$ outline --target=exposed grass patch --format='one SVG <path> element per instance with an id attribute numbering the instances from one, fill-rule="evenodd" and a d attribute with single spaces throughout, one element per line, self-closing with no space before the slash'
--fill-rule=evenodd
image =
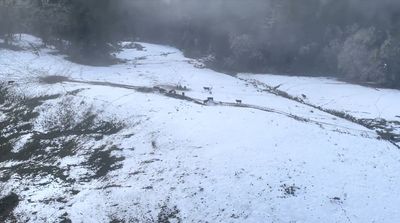
<path id="1" fill-rule="evenodd" d="M 121 150 L 114 146 L 110 147 L 112 148 L 108 148 L 105 146 L 102 147 L 97 149 L 89 155 L 88 161 L 84 163 L 89 166 L 89 168 L 93 170 L 95 174 L 90 178 L 98 178 L 106 176 L 109 172 L 118 169 L 122 167 L 122 164 L 119 164 L 119 162 L 123 161 L 125 157 L 118 157 L 112 154 L 113 151 L 116 151 Z"/>
<path id="2" fill-rule="evenodd" d="M 0 199 L 0 222 L 5 222 L 7 221 L 16 222 L 16 220 L 12 213 L 15 208 L 17 207 L 19 202 L 19 198 L 17 194 L 13 193 L 12 193 Z"/>
<path id="3" fill-rule="evenodd" d="M 41 105 L 47 100 L 54 99 L 60 96 L 58 95 L 54 95 L 31 98 L 19 97 L 12 93 L 9 89 L 5 87 L 0 85 L 0 112 L 3 113 L 5 118 L 0 122 L 0 150 L 1 154 L 0 158 L 0 162 L 16 158 L 15 156 L 21 156 L 21 154 L 11 152 L 13 148 L 12 143 L 17 140 L 22 136 L 28 134 L 33 133 L 33 123 L 34 119 L 38 117 L 39 113 L 34 109 Z"/>
<path id="4" fill-rule="evenodd" d="M 39 77 L 39 79 L 40 83 L 49 84 L 53 84 L 65 82 L 69 80 L 69 78 L 64 76 L 54 75 L 50 75 L 52 76 L 45 76 Z"/>
<path id="5" fill-rule="evenodd" d="M 39 132 L 35 130 L 34 124 L 41 112 L 40 108 L 46 101 L 59 98 L 61 95 L 53 95 L 29 98 L 17 96 L 11 91 L 3 85 L 0 85 L 0 112 L 3 113 L 5 118 L 0 121 L 0 162 L 12 161 L 17 164 L 5 167 L 0 167 L 1 174 L 0 181 L 7 181 L 13 174 L 17 174 L 25 179 L 30 178 L 50 176 L 60 179 L 65 182 L 73 183 L 75 179 L 70 179 L 66 170 L 58 166 L 59 160 L 69 156 L 75 156 L 81 150 L 85 149 L 89 151 L 84 153 L 88 157 L 88 161 L 81 165 L 86 165 L 96 173 L 91 178 L 103 177 L 109 172 L 122 166 L 117 164 L 124 159 L 110 154 L 118 148 L 111 146 L 97 146 L 100 148 L 86 148 L 84 142 L 98 141 L 106 137 L 117 133 L 124 128 L 124 123 L 114 120 L 105 120 L 99 117 L 92 108 L 84 103 L 76 105 L 71 96 L 66 97 L 55 106 L 57 109 L 46 111 L 46 117 L 42 118 L 40 123 L 44 130 Z M 24 136 L 29 136 L 28 140 L 21 145 L 17 150 L 14 143 Z"/>
<path id="6" fill-rule="evenodd" d="M 39 184 L 42 186 L 56 182 L 56 184 L 71 185 L 78 182 L 86 182 L 106 176 L 109 172 L 122 167 L 121 162 L 124 158 L 113 153 L 120 150 L 111 143 L 100 141 L 121 131 L 125 126 L 122 122 L 112 119 L 100 117 L 93 107 L 83 102 L 76 102 L 75 93 L 63 95 L 51 95 L 35 97 L 26 97 L 15 93 L 5 84 L 0 83 L 0 182 L 6 182 L 14 178 L 23 179 L 21 183 L 13 186 L 15 191 L 26 191 L 37 187 L 38 179 L 45 179 Z M 14 217 L 13 212 L 19 201 L 19 197 L 14 193 L 0 200 L 0 222 L 18 222 L 18 216 Z M 81 175 L 70 176 L 70 169 L 77 167 L 84 169 Z M 71 222 L 67 213 L 59 217 L 60 222 Z M 61 165 L 61 161 L 65 158 L 76 161 L 71 164 Z M 49 83 L 60 81 L 58 78 L 45 80 Z M 45 204 L 55 199 L 51 198 L 40 201 Z M 55 201 L 63 203 L 67 202 L 64 198 L 60 198 Z M 80 191 L 71 191 L 71 196 L 76 195 Z"/>
<path id="7" fill-rule="evenodd" d="M 179 216 L 180 210 L 176 207 L 178 206 L 173 206 L 171 207 L 166 203 L 161 206 L 161 209 L 157 216 L 157 222 L 159 223 L 163 223 L 178 222 L 178 223 L 182 222 L 182 220 Z"/>

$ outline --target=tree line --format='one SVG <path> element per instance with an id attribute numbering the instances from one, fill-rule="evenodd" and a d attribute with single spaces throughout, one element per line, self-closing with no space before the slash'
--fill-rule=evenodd
<path id="1" fill-rule="evenodd" d="M 55 45 L 78 60 L 89 61 L 99 57 L 103 60 L 110 59 L 109 53 L 115 49 L 113 43 L 125 39 L 137 39 L 176 46 L 190 57 L 207 58 L 208 65 L 216 69 L 231 72 L 248 72 L 314 75 L 331 75 L 358 82 L 370 82 L 389 87 L 400 87 L 400 2 L 393 0 L 259 0 L 238 1 L 234 0 L 155 0 L 151 1 L 135 0 L 0 0 L 0 35 L 9 40 L 13 33 L 26 32 L 40 36 L 44 41 Z"/>
<path id="2" fill-rule="evenodd" d="M 110 54 L 114 49 L 112 44 L 117 39 L 114 33 L 118 33 L 118 27 L 114 25 L 120 22 L 121 16 L 117 10 L 118 4 L 114 4 L 114 1 L 104 0 L 0 0 L 0 36 L 5 40 L 5 44 L 10 44 L 17 33 L 29 33 L 34 35 L 40 37 L 45 45 L 50 44 L 56 46 L 62 53 L 66 53 L 71 59 L 81 63 L 96 64 L 105 63 L 113 59 Z"/>

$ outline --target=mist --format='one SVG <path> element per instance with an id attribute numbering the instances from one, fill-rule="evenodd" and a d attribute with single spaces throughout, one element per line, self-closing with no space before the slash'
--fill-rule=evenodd
<path id="1" fill-rule="evenodd" d="M 106 45 L 127 39 L 171 45 L 180 49 L 189 57 L 198 58 L 208 57 L 214 59 L 208 61 L 208 67 L 229 73 L 246 72 L 316 75 L 328 75 L 359 82 L 373 82 L 393 87 L 399 84 L 399 74 L 397 50 L 399 38 L 400 12 L 400 2 L 393 0 L 315 0 L 303 1 L 281 0 L 248 0 L 244 1 L 234 0 L 154 0 L 80 1 L 55 1 L 48 3 L 41 1 L 35 4 L 27 3 L 22 8 L 36 8 L 36 10 L 15 10 L 21 14 L 19 21 L 7 21 L 12 11 L 5 9 L 16 8 L 19 4 L 12 4 L 2 1 L 3 12 L 0 26 L 1 34 L 5 36 L 14 32 L 26 32 L 41 36 L 45 41 L 53 42 L 57 39 L 65 39 L 70 41 L 69 46 L 60 46 L 79 60 L 105 55 L 102 60 L 107 60 L 109 52 L 113 50 Z M 58 18 L 53 21 L 46 21 L 46 15 Z M 349 65 L 349 61 L 359 61 Z"/>
<path id="2" fill-rule="evenodd" d="M 299 222 L 400 223 L 400 83 L 400 0 L 0 0 L 0 223 L 59 223 L 93 222 L 104 223 L 269 222 Z"/>

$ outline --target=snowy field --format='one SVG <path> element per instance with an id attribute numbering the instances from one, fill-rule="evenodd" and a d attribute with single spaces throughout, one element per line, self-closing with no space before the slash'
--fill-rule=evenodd
<path id="1" fill-rule="evenodd" d="M 235 77 L 202 68 L 199 62 L 184 57 L 180 51 L 171 47 L 140 43 L 144 48 L 134 47 L 129 43 L 120 43 L 125 48 L 115 56 L 127 62 L 107 67 L 84 66 L 69 62 L 48 47 L 32 52 L 42 44 L 35 38 L 24 34 L 18 44 L 26 50 L 20 51 L 0 50 L 0 80 L 9 83 L 14 92 L 28 96 L 59 95 L 46 101 L 35 109 L 39 114 L 34 120 L 34 130 L 45 134 L 48 129 L 47 121 L 55 119 L 54 114 L 63 113 L 64 101 L 69 101 L 75 116 L 79 116 L 87 107 L 91 107 L 101 118 L 124 123 L 124 128 L 99 140 L 82 140 L 77 143 L 80 150 L 46 164 L 62 169 L 66 179 L 50 173 L 32 177 L 24 177 L 18 172 L 12 173 L 9 178 L 0 182 L 0 198 L 12 192 L 19 196 L 20 200 L 13 213 L 18 222 L 113 222 L 361 222 L 400 222 L 400 174 L 400 151 L 393 143 L 380 137 L 374 130 L 309 105 L 345 112 L 359 118 L 388 120 L 394 123 L 400 121 L 399 91 L 364 87 L 343 83 L 331 79 L 242 74 Z M 85 178 L 94 171 L 87 167 L 87 155 L 104 144 L 119 148 L 110 152 L 118 161 L 111 170 L 101 176 Z M 274 87 L 303 99 L 305 104 L 262 90 L 263 84 Z M 28 167 L 33 163 L 32 159 L 20 161 L 10 159 L 0 162 L 0 172 L 19 164 Z M 13 151 L 22 150 L 34 133 L 30 132 L 13 141 Z M 59 81 L 43 81 L 50 76 L 58 76 Z M 49 150 L 39 146 L 38 150 Z"/>
<path id="2" fill-rule="evenodd" d="M 400 104 L 395 102 L 400 98 L 400 91 L 388 89 L 381 89 L 370 87 L 366 87 L 349 84 L 332 79 L 326 78 L 300 77 L 287 76 L 267 75 L 263 74 L 259 75 L 249 74 L 241 74 L 240 77 L 249 80 L 257 80 L 271 86 L 278 86 L 282 90 L 296 96 L 306 95 L 305 100 L 316 105 L 331 109 L 340 110 L 361 118 L 381 118 L 400 121 Z"/>

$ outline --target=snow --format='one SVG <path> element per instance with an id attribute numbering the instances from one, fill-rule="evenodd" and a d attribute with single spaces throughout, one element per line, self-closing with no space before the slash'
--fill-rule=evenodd
<path id="1" fill-rule="evenodd" d="M 272 86 L 276 86 L 280 85 L 279 89 L 296 96 L 306 95 L 306 101 L 321 107 L 342 111 L 344 111 L 356 117 L 363 118 L 369 118 L 373 119 L 378 118 L 382 118 L 390 120 L 400 120 L 400 104 L 396 102 L 400 96 L 400 91 L 389 89 L 381 89 L 348 84 L 333 79 L 325 78 L 301 77 L 289 76 L 269 75 L 261 74 L 257 75 L 253 74 L 241 74 L 240 77 L 249 80 L 257 80 Z"/>
<path id="2" fill-rule="evenodd" d="M 30 50 L 33 48 L 39 48 L 43 45 L 43 41 L 41 39 L 34 36 L 29 35 L 25 34 L 22 34 L 18 36 L 17 37 L 18 40 L 15 43 L 15 45 L 22 48 L 26 50 Z"/>
<path id="3" fill-rule="evenodd" d="M 32 136 L 32 134 L 29 134 L 21 136 L 19 140 L 15 142 L 13 148 L 13 152 L 17 152 L 20 151 L 23 146 Z"/>
<path id="4" fill-rule="evenodd" d="M 399 222 L 400 187 L 400 151 L 387 141 L 379 140 L 375 132 L 364 127 L 313 108 L 260 90 L 241 79 L 255 79 L 273 86 L 282 84 L 281 88 L 293 95 L 305 94 L 309 102 L 329 108 L 347 111 L 354 115 L 371 118 L 383 117 L 394 121 L 399 112 L 396 102 L 400 92 L 395 90 L 375 89 L 348 84 L 325 78 L 311 78 L 242 74 L 237 78 L 207 69 L 198 69 L 178 50 L 171 47 L 144 43 L 138 43 L 145 47 L 143 51 L 125 48 L 117 57 L 127 59 L 127 63 L 106 67 L 95 67 L 79 65 L 65 60 L 62 56 L 49 54 L 50 49 L 43 49 L 36 55 L 28 51 L 18 51 L 0 50 L 0 80 L 16 80 L 19 91 L 29 95 L 64 93 L 78 89 L 84 89 L 72 97 L 77 102 L 83 100 L 105 116 L 116 118 L 127 123 L 126 129 L 107 140 L 117 143 L 122 150 L 114 153 L 124 157 L 122 168 L 112 172 L 104 178 L 87 182 L 77 182 L 68 186 L 45 177 L 39 180 L 51 183 L 39 186 L 18 178 L 0 184 L 0 195 L 5 195 L 12 189 L 25 197 L 14 212 L 31 222 L 54 222 L 65 212 L 73 222 L 108 222 L 112 219 L 120 219 L 130 222 L 156 221 L 164 206 L 171 209 L 176 207 L 183 222 Z M 125 88 L 108 85 L 109 83 L 148 87 L 161 86 L 186 86 L 189 90 L 185 92 L 187 96 L 202 100 L 212 96 L 216 102 L 234 103 L 237 98 L 250 108 L 224 105 L 205 106 L 155 93 L 144 93 Z M 51 85 L 40 83 L 37 78 L 45 75 L 64 75 L 76 81 L 102 81 L 104 85 L 79 82 L 67 82 Z M 43 130 L 42 121 L 60 105 L 58 99 L 46 102 L 42 107 L 36 127 Z M 61 196 L 69 187 L 78 190 L 79 194 L 67 196 L 67 203 L 55 202 L 54 198 Z M 60 160 L 60 166 L 80 164 L 83 156 L 78 155 Z M 73 179 L 87 171 L 76 165 L 69 174 Z M 23 35 L 22 43 L 37 42 L 33 37 Z M 308 121 L 297 120 L 289 115 L 300 116 Z M 212 93 L 206 91 L 203 87 L 212 87 Z M 258 107 L 271 109 L 271 113 L 257 108 Z M 43 203 L 43 199 L 54 199 L 49 203 Z M 88 142 L 87 148 L 94 147 L 93 142 Z M 28 191 L 23 190 L 25 185 L 31 186 Z M 132 133 L 130 138 L 123 137 Z"/>

